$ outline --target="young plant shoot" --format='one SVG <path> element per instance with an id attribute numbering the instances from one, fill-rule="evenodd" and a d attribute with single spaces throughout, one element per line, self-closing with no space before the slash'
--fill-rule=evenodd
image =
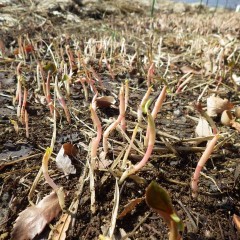
<path id="1" fill-rule="evenodd" d="M 105 131 L 103 135 L 103 142 L 104 156 L 106 156 L 108 151 L 108 144 L 107 140 L 110 133 L 116 128 L 118 124 L 120 124 L 125 115 L 125 104 L 124 95 L 124 91 L 123 84 L 120 89 L 119 98 L 120 103 L 119 108 L 119 115 L 116 121 L 113 122 Z"/>
<path id="2" fill-rule="evenodd" d="M 197 197 L 198 191 L 198 185 L 200 174 L 201 171 L 213 151 L 219 137 L 219 134 L 216 134 L 212 140 L 207 144 L 207 146 L 200 159 L 198 162 L 197 166 L 194 173 L 191 183 L 192 193 L 192 195 L 194 198 Z"/>
<path id="3" fill-rule="evenodd" d="M 137 164 L 131 167 L 125 171 L 122 175 L 119 183 L 121 184 L 128 176 L 133 174 L 140 170 L 141 168 L 145 166 L 149 159 L 152 153 L 155 142 L 156 132 L 155 128 L 155 124 L 151 114 L 149 113 L 148 108 L 150 101 L 151 103 L 151 98 L 146 104 L 145 109 L 147 113 L 148 118 L 149 132 L 149 139 L 147 149 L 145 154 L 141 161 Z"/>
<path id="4" fill-rule="evenodd" d="M 160 215 L 164 220 L 168 226 L 170 230 L 169 235 L 169 240 L 178 240 L 182 239 L 181 234 L 180 236 L 180 231 L 183 231 L 183 224 L 179 217 L 177 216 L 176 212 L 173 207 L 170 196 L 166 190 L 158 185 L 155 181 L 152 181 L 149 185 L 146 190 L 146 201 L 147 205 Z"/>
<path id="5" fill-rule="evenodd" d="M 51 186 L 58 196 L 59 203 L 62 210 L 64 210 L 65 204 L 65 197 L 64 192 L 62 187 L 57 186 L 49 175 L 48 170 L 48 163 L 52 152 L 52 148 L 47 148 L 43 157 L 42 162 L 42 169 L 44 177 L 47 183 Z"/>

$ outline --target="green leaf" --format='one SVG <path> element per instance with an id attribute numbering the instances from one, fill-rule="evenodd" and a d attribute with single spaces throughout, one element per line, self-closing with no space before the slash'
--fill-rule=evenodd
<path id="1" fill-rule="evenodd" d="M 154 209 L 165 213 L 168 215 L 173 215 L 174 213 L 174 212 L 171 200 L 168 193 L 165 189 L 161 187 L 154 181 L 152 181 L 149 185 L 146 191 L 146 201 L 149 207 L 153 208 Z"/>

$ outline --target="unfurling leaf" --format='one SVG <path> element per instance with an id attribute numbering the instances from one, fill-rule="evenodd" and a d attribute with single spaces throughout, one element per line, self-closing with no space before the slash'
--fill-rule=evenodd
<path id="1" fill-rule="evenodd" d="M 75 157 L 77 153 L 77 148 L 73 145 L 69 143 L 64 143 L 66 144 L 63 144 L 58 154 L 57 153 L 56 161 L 57 167 L 63 171 L 65 175 L 74 174 L 76 173 L 76 169 L 72 163 L 71 158 L 70 160 L 69 156 Z"/>
<path id="2" fill-rule="evenodd" d="M 158 213 L 159 213 L 166 223 L 170 229 L 169 238 L 169 240 L 180 240 L 181 238 L 179 231 L 183 231 L 184 229 L 183 223 L 177 215 L 174 209 L 169 195 L 167 191 L 161 187 L 154 181 L 152 181 L 147 188 L 146 193 L 146 201 L 147 205 Z"/>
<path id="3" fill-rule="evenodd" d="M 124 210 L 119 214 L 118 219 L 122 218 L 134 209 L 138 204 L 142 202 L 144 198 L 138 198 L 131 200 L 124 208 Z"/>
<path id="4" fill-rule="evenodd" d="M 171 200 L 169 196 L 167 191 L 163 188 L 158 185 L 155 181 L 152 181 L 148 187 L 146 191 L 146 201 L 149 207 L 153 208 L 154 210 L 163 212 L 169 215 L 173 214 L 174 212 Z"/>
<path id="5" fill-rule="evenodd" d="M 51 222 L 53 218 L 54 218 L 58 215 L 61 210 L 59 203 L 57 194 L 53 191 L 52 193 L 43 198 L 36 206 L 32 206 L 27 208 L 19 214 L 19 216 L 16 221 L 13 228 L 11 239 L 14 240 L 21 240 L 32 239 L 37 235 L 41 233 L 47 224 Z"/>

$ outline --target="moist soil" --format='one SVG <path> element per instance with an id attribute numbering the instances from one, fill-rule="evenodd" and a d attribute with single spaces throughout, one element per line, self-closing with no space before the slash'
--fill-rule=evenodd
<path id="1" fill-rule="evenodd" d="M 207 98 L 213 95 L 228 99 L 233 104 L 232 113 L 239 104 L 239 83 L 236 79 L 240 74 L 240 14 L 224 10 L 213 11 L 202 6 L 166 3 L 156 4 L 155 8 L 138 1 L 53 1 L 56 3 L 45 1 L 33 3 L 6 1 L 1 4 L 0 59 L 0 239 L 10 239 L 14 223 L 20 212 L 30 206 L 29 199 L 35 203 L 51 192 L 51 188 L 41 176 L 31 197 L 29 192 L 40 168 L 45 149 L 51 145 L 54 127 L 53 120 L 44 93 L 43 87 L 46 83 L 47 75 L 50 79 L 50 96 L 54 100 L 55 78 L 58 82 L 60 91 L 67 105 L 70 116 L 69 122 L 59 102 L 55 101 L 56 113 L 56 139 L 52 156 L 49 165 L 49 174 L 56 184 L 63 187 L 66 195 L 66 210 L 76 198 L 80 200 L 66 233 L 66 239 L 98 239 L 101 234 L 107 236 L 107 232 L 112 222 L 116 186 L 121 174 L 121 162 L 136 124 L 138 107 L 148 87 L 148 81 L 152 87 L 150 111 L 165 84 L 168 88 L 166 99 L 155 120 L 156 130 L 156 140 L 153 152 L 148 163 L 134 176 L 127 178 L 120 187 L 118 215 L 131 200 L 144 197 L 146 188 L 151 181 L 155 181 L 169 192 L 174 208 L 184 224 L 183 239 L 239 239 L 239 234 L 233 221 L 233 214 L 240 216 L 239 189 L 240 185 L 239 176 L 240 171 L 239 132 L 234 128 L 222 125 L 219 114 L 213 118 L 218 130 L 222 136 L 218 141 L 218 145 L 203 169 L 200 177 L 198 197 L 193 198 L 190 185 L 194 170 L 207 144 L 206 139 L 196 139 L 195 130 L 200 117 L 195 105 L 198 100 L 205 112 Z M 100 141 L 97 162 L 102 166 L 94 171 L 96 202 L 96 210 L 93 214 L 90 207 L 89 167 L 90 145 L 96 134 L 93 124 L 89 107 L 97 90 L 99 96 L 113 96 L 116 102 L 112 104 L 98 104 L 97 112 L 104 131 L 119 116 L 119 101 L 118 97 L 121 85 L 125 83 L 127 79 L 129 84 L 129 99 L 126 112 L 126 129 L 125 134 L 118 128 L 112 131 L 108 139 L 108 153 L 105 158 L 100 157 L 104 147 Z M 117 218 L 113 239 L 168 239 L 168 229 L 160 215 L 150 209 L 144 200 L 121 218 Z M 75 145 L 78 149 L 78 153 L 72 161 L 77 173 L 66 176 L 56 166 L 55 158 L 62 145 L 67 142 Z M 144 115 L 134 143 L 136 147 L 131 149 L 128 159 L 128 165 L 140 162 L 145 152 L 144 140 L 148 118 Z M 23 95 L 24 88 L 28 90 L 26 109 L 29 121 L 29 136 L 26 138 L 26 125 L 23 117 L 17 116 L 19 101 L 16 97 L 17 84 L 20 78 Z M 60 218 L 60 214 L 34 239 L 48 239 L 49 232 Z M 156 67 L 151 75 L 152 62 Z M 65 84 L 70 83 L 68 92 Z M 42 66 L 42 74 L 38 67 Z"/>

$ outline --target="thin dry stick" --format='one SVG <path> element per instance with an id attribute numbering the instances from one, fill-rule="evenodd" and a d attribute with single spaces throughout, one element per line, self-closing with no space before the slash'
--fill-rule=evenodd
<path id="1" fill-rule="evenodd" d="M 126 165 L 126 162 L 129 155 L 131 149 L 133 145 L 133 143 L 135 139 L 136 135 L 138 131 L 138 128 L 139 124 L 137 124 L 134 129 L 133 134 L 132 132 L 132 137 L 129 145 L 124 155 L 124 157 L 122 161 L 122 164 L 121 169 L 125 169 Z"/>

